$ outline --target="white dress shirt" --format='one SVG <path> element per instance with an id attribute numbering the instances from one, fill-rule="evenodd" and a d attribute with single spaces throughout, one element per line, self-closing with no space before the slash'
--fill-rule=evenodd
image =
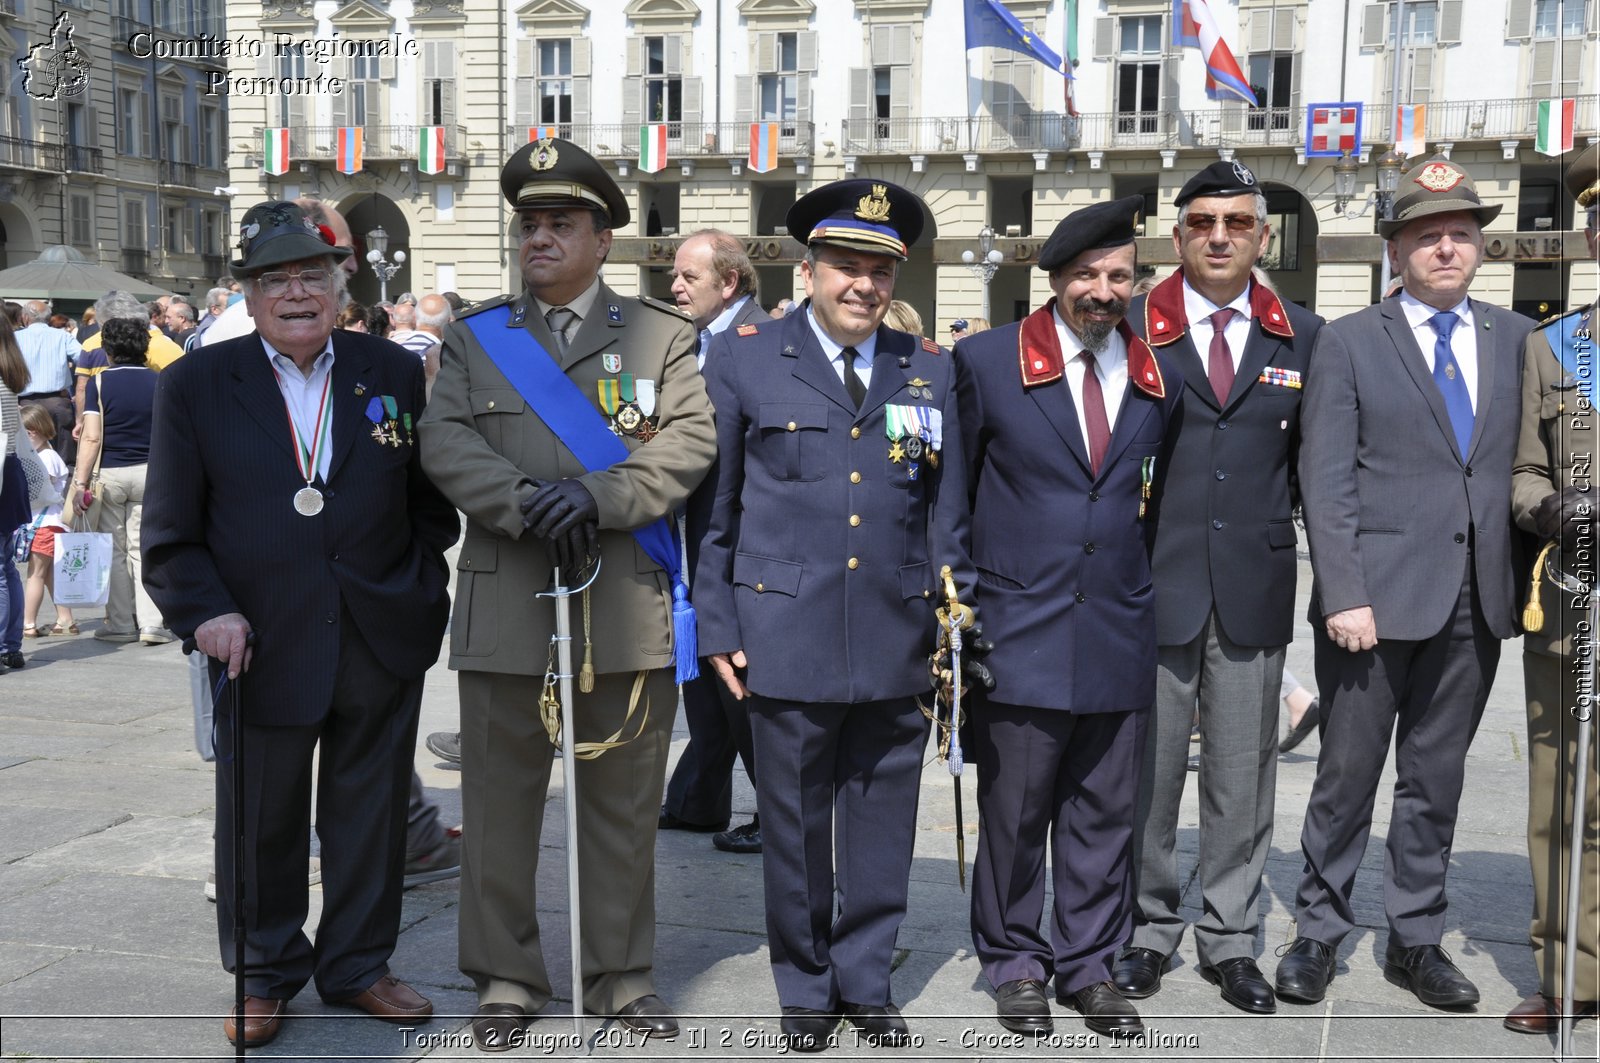
<path id="1" fill-rule="evenodd" d="M 817 322 L 814 312 L 807 306 L 807 321 L 840 381 L 844 384 L 844 347 L 829 337 Z M 857 353 L 855 371 L 864 389 L 869 389 L 872 363 L 875 356 L 876 336 L 875 332 L 858 344 L 853 345 Z"/>
<path id="2" fill-rule="evenodd" d="M 1244 350 L 1249 338 L 1252 314 L 1249 300 L 1250 284 L 1232 301 L 1225 307 L 1215 304 L 1191 287 L 1186 278 L 1182 282 L 1185 312 L 1194 346 L 1203 360 L 1208 358 L 1214 331 L 1209 315 L 1226 308 L 1236 311 L 1223 331 L 1235 370 L 1238 371 Z"/>
<path id="3" fill-rule="evenodd" d="M 261 341 L 299 438 L 290 442 L 297 449 L 302 440 L 308 449 L 317 449 L 316 436 L 325 383 L 329 380 L 334 359 L 331 335 L 322 353 L 313 361 L 309 375 L 302 372 L 292 359 L 280 353 L 263 337 Z M 317 458 L 317 476 L 326 481 L 331 456 L 334 396 L 330 395 L 323 430 L 324 436 Z M 285 422 L 284 431 L 289 431 L 289 425 Z"/>
<path id="4" fill-rule="evenodd" d="M 1469 299 L 1464 299 L 1450 310 L 1461 320 L 1453 331 L 1450 341 L 1451 348 L 1476 415 L 1478 405 L 1478 366 L 1476 334 Z M 1438 311 L 1402 290 L 1399 299 L 1402 310 L 1419 347 L 1430 374 L 1434 371 L 1434 351 L 1438 336 L 1430 320 Z"/>
<path id="5" fill-rule="evenodd" d="M 1094 353 L 1094 361 L 1105 401 L 1108 429 L 1114 433 L 1116 422 L 1127 388 L 1128 380 L 1126 343 L 1118 332 L 1112 332 L 1103 350 Z M 1080 428 L 1087 452 L 1088 428 L 1084 410 L 1083 389 L 1086 366 L 1078 356 L 1087 347 L 1063 320 L 1058 306 L 1054 312 L 1058 339 L 1065 359 L 1065 376 L 1072 395 Z"/>

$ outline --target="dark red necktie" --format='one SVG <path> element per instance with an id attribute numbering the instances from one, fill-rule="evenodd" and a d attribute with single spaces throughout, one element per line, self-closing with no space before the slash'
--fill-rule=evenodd
<path id="1" fill-rule="evenodd" d="M 1087 349 L 1078 356 L 1084 363 L 1085 371 L 1082 395 L 1091 473 L 1097 477 L 1109 445 L 1110 431 L 1102 385 L 1098 379 L 1095 355 Z"/>
<path id="2" fill-rule="evenodd" d="M 1232 355 L 1224 331 L 1236 312 L 1230 308 L 1224 308 L 1208 316 L 1214 331 L 1208 351 L 1208 379 L 1220 406 L 1226 404 L 1234 380 L 1235 372 Z"/>

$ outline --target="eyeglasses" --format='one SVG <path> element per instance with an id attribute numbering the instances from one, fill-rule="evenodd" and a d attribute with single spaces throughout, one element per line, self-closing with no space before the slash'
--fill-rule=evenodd
<path id="1" fill-rule="evenodd" d="M 257 288 L 266 296 L 276 298 L 287 293 L 293 281 L 298 280 L 305 293 L 312 295 L 326 294 L 330 291 L 332 283 L 332 273 L 323 269 L 306 269 L 296 273 L 282 272 L 270 272 L 259 275 L 256 279 Z"/>
<path id="2" fill-rule="evenodd" d="M 1184 226 L 1193 233 L 1210 233 L 1220 221 L 1229 233 L 1246 233 L 1252 231 L 1257 223 L 1253 214 L 1230 214 L 1219 216 L 1209 214 L 1189 213 L 1183 219 Z"/>

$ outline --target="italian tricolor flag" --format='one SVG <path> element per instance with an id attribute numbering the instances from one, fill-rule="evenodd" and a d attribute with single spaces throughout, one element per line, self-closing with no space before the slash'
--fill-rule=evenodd
<path id="1" fill-rule="evenodd" d="M 644 172 L 653 173 L 660 171 L 666 164 L 667 148 L 667 124 L 647 124 L 640 127 L 641 146 L 640 150 L 639 169 Z"/>
<path id="2" fill-rule="evenodd" d="M 288 173 L 289 165 L 289 129 L 285 127 L 264 128 L 263 135 L 263 153 L 262 170 L 269 175 L 278 176 Z"/>
<path id="3" fill-rule="evenodd" d="M 1549 99 L 1538 102 L 1537 131 L 1535 148 L 1541 155 L 1558 156 L 1572 149 L 1574 145 L 1575 99 Z"/>
<path id="4" fill-rule="evenodd" d="M 418 129 L 418 160 L 419 170 L 425 174 L 436 174 L 445 169 L 445 126 L 423 126 Z"/>

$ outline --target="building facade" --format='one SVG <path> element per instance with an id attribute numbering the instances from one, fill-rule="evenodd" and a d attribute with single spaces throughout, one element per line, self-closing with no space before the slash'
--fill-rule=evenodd
<path id="1" fill-rule="evenodd" d="M 0 269 L 29 262 L 50 245 L 72 246 L 90 261 L 179 292 L 204 293 L 227 269 L 226 247 L 231 241 L 226 96 L 210 90 L 225 81 L 226 62 L 213 44 L 225 37 L 223 0 L 0 0 L 0 57 L 8 61 L 0 99 Z"/>
<path id="2" fill-rule="evenodd" d="M 1381 244 L 1374 232 L 1377 161 L 1394 142 L 1394 103 L 1425 105 L 1425 146 L 1469 169 L 1485 199 L 1501 203 L 1476 291 L 1498 302 L 1541 316 L 1595 295 L 1594 271 L 1569 267 L 1584 255 L 1579 219 L 1560 189 L 1561 160 L 1534 151 L 1539 100 L 1575 99 L 1575 151 L 1597 137 L 1598 0 L 1411 0 L 1340 4 L 1287 0 L 1213 0 L 1211 7 L 1261 106 L 1208 99 L 1200 52 L 1172 45 L 1170 0 L 1011 0 L 1006 6 L 1042 41 L 1073 62 L 1072 98 L 1058 73 L 1018 52 L 964 48 L 963 4 L 949 0 L 397 0 L 272 0 L 228 5 L 228 35 L 243 46 L 229 60 L 228 162 L 235 221 L 258 197 L 315 194 L 341 207 L 358 238 L 379 225 L 409 257 L 388 290 L 455 290 L 477 299 L 518 286 L 497 170 L 509 153 L 547 129 L 580 143 L 614 170 L 635 214 L 616 239 L 605 274 L 613 288 L 664 296 L 677 237 L 710 225 L 744 236 L 761 275 L 763 303 L 795 294 L 800 248 L 782 232 L 786 207 L 814 185 L 850 175 L 891 179 L 925 196 L 939 230 L 905 265 L 899 289 L 936 333 L 959 315 L 1010 321 L 1049 295 L 1035 255 L 1057 220 L 1083 205 L 1132 193 L 1147 199 L 1143 264 L 1170 269 L 1174 196 L 1190 174 L 1220 157 L 1244 162 L 1263 179 L 1275 234 L 1264 268 L 1285 296 L 1334 317 L 1369 304 L 1378 288 Z M 1356 181 L 1349 199 L 1338 194 L 1335 159 L 1306 154 L 1308 104 L 1362 102 L 1361 140 L 1344 164 Z M 987 287 L 963 260 L 989 228 L 1000 256 Z M 263 130 L 289 129 L 286 172 L 269 176 Z M 444 157 L 429 174 L 417 149 L 421 127 L 444 127 Z M 640 127 L 664 125 L 665 148 L 644 172 Z M 775 160 L 751 155 L 752 122 L 776 134 Z M 354 288 L 357 298 L 375 299 L 378 280 L 364 268 Z M 359 169 L 340 131 L 362 128 Z"/>

